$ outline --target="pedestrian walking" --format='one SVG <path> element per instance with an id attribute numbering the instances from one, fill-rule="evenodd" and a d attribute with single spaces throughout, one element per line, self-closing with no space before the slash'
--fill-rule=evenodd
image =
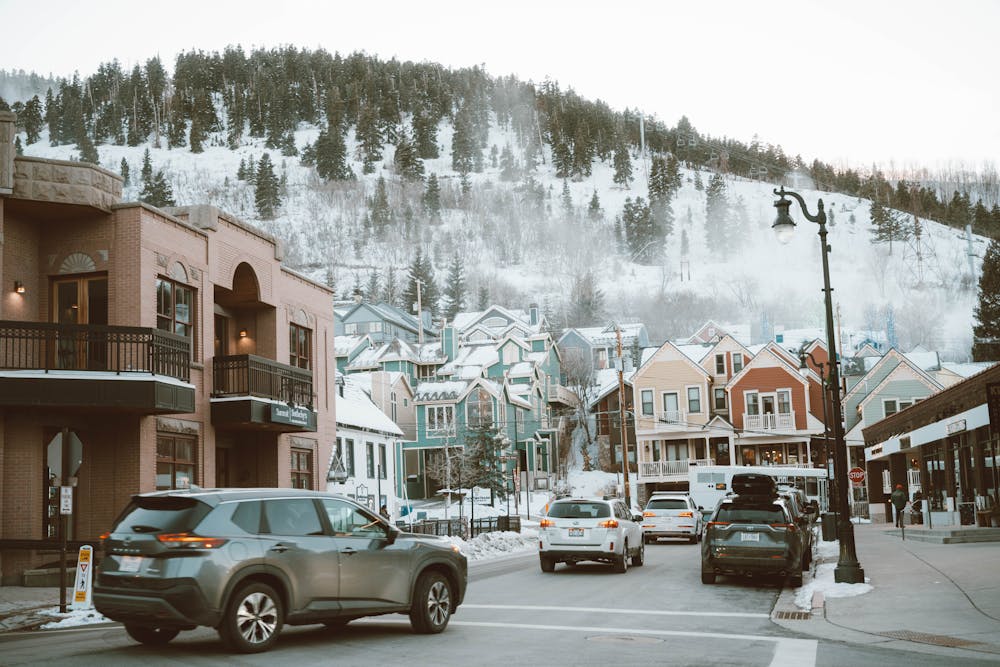
<path id="1" fill-rule="evenodd" d="M 382 517 L 388 521 L 392 520 L 386 504 L 382 504 L 380 508 L 379 513 Z"/>
<path id="2" fill-rule="evenodd" d="M 907 503 L 907 497 L 902 484 L 897 484 L 890 497 L 891 502 L 896 511 L 896 527 L 903 527 L 903 510 Z"/>

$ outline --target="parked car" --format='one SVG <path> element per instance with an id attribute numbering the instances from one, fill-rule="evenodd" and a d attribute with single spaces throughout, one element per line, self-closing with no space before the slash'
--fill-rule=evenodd
<path id="1" fill-rule="evenodd" d="M 814 541 L 814 528 L 817 515 L 814 507 L 807 499 L 803 491 L 793 488 L 779 486 L 778 495 L 788 501 L 794 520 L 801 528 L 799 533 L 803 542 L 804 555 L 802 565 L 802 570 L 808 570 L 812 561 L 812 552 Z"/>
<path id="2" fill-rule="evenodd" d="M 552 572 L 558 562 L 573 564 L 584 561 L 611 562 L 616 572 L 626 573 L 629 563 L 640 567 L 644 562 L 644 542 L 642 538 L 641 514 L 631 512 L 622 500 L 617 498 L 564 498 L 552 502 L 545 517 L 539 522 L 539 549 L 540 565 L 543 572 Z"/>
<path id="3" fill-rule="evenodd" d="M 95 608 L 104 616 L 123 623 L 128 634 L 142 644 L 165 645 L 181 631 L 201 626 L 214 627 L 230 647 L 245 654 L 271 649 L 284 625 L 322 624 L 339 628 L 359 617 L 393 613 L 407 613 L 415 632 L 440 633 L 463 600 L 467 582 L 467 558 L 444 538 L 404 533 L 362 505 L 345 497 L 320 492 L 289 489 L 172 490 L 134 496 L 103 541 L 104 556 L 97 571 L 93 596 Z"/>
<path id="4" fill-rule="evenodd" d="M 688 494 L 674 492 L 670 493 L 654 492 L 649 499 L 643 512 L 643 538 L 646 543 L 656 542 L 661 538 L 684 538 L 693 543 L 700 542 L 703 524 L 702 508 L 697 506 Z"/>
<path id="5" fill-rule="evenodd" d="M 703 584 L 713 584 L 718 575 L 774 575 L 787 576 L 791 586 L 802 586 L 803 560 L 806 556 L 801 525 L 796 522 L 787 500 L 776 496 L 751 495 L 726 497 L 720 501 L 707 524 L 702 545 L 701 579 Z"/>

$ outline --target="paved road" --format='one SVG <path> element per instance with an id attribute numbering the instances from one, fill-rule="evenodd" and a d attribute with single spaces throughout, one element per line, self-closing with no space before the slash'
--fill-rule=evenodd
<path id="1" fill-rule="evenodd" d="M 214 631 L 207 629 L 185 632 L 167 646 L 155 649 L 135 644 L 118 625 L 0 636 L 0 665 L 107 665 L 134 664 L 221 665 L 385 664 L 400 665 L 509 665 L 520 663 L 555 665 L 736 665 L 797 667 L 877 664 L 881 667 L 939 666 L 942 657 L 818 640 L 798 635 L 770 622 L 770 611 L 780 591 L 780 581 L 723 579 L 713 587 L 700 584 L 697 545 L 663 543 L 647 547 L 647 564 L 619 576 L 603 565 L 558 566 L 555 573 L 541 573 L 534 555 L 473 564 L 468 598 L 443 636 L 414 636 L 405 617 L 395 615 L 359 621 L 336 633 L 317 626 L 286 629 L 273 652 L 252 656 L 230 656 L 220 644 Z M 947 664 L 972 665 L 997 663 L 953 660 Z"/>

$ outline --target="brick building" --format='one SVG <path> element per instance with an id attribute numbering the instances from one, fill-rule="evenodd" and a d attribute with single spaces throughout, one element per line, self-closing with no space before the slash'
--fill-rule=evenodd
<path id="1" fill-rule="evenodd" d="M 160 210 L 140 203 L 121 203 L 121 177 L 94 165 L 14 156 L 12 113 L 0 111 L 0 585 L 20 584 L 23 571 L 53 560 L 64 528 L 70 543 L 95 542 L 134 493 L 188 486 L 289 487 L 324 488 L 335 434 L 332 291 L 283 267 L 279 242 L 209 205 Z M 60 518 L 59 486 L 74 486 L 73 512 L 66 520 Z"/>

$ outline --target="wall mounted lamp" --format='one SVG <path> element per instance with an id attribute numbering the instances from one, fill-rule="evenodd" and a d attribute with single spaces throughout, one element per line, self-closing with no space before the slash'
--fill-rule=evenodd
<path id="1" fill-rule="evenodd" d="M 247 337 L 248 334 L 247 329 L 244 328 L 239 331 L 239 338 L 243 338 Z"/>
<path id="2" fill-rule="evenodd" d="M 19 294 L 24 294 L 26 291 L 24 284 L 20 281 L 14 281 L 14 291 Z"/>

